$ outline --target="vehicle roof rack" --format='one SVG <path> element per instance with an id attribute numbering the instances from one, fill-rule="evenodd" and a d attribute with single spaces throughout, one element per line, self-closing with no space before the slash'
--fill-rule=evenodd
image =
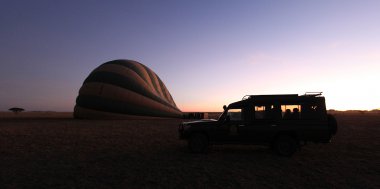
<path id="1" fill-rule="evenodd" d="M 268 98 L 283 98 L 296 97 L 299 95 L 297 94 L 270 94 L 268 95 L 246 95 L 241 99 L 244 100 L 245 100 L 253 98 L 261 98 L 259 99 Z"/>
<path id="2" fill-rule="evenodd" d="M 311 97 L 321 96 L 322 94 L 322 92 L 304 92 L 306 93 L 302 96 L 313 96 Z"/>

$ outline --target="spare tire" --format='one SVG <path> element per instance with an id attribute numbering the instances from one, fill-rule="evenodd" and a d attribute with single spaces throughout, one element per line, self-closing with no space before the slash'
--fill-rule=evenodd
<path id="1" fill-rule="evenodd" d="M 328 127 L 330 131 L 330 132 L 332 135 L 336 135 L 337 131 L 337 123 L 336 119 L 333 115 L 329 114 L 327 115 L 328 123 Z"/>

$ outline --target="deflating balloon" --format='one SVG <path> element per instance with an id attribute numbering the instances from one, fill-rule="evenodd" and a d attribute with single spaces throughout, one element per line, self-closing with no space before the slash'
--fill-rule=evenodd
<path id="1" fill-rule="evenodd" d="M 103 64 L 91 72 L 89 76 L 85 80 L 79 91 L 79 94 L 76 100 L 76 105 L 74 109 L 74 117 L 79 118 L 94 118 L 98 119 L 129 118 L 144 116 L 161 117 L 181 117 L 182 113 L 177 107 L 171 95 L 162 81 L 153 71 L 144 65 L 138 62 L 130 60 L 114 60 Z"/>

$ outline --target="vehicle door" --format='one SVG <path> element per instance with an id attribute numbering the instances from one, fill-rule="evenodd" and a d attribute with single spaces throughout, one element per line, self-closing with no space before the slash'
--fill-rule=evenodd
<path id="1" fill-rule="evenodd" d="M 303 139 L 307 140 L 318 141 L 322 139 L 320 138 L 329 138 L 328 128 L 327 125 L 327 121 L 326 112 L 324 104 L 320 104 L 313 102 L 308 102 L 306 103 L 302 103 L 301 108 L 302 109 L 300 119 L 301 124 L 302 122 L 302 127 L 300 127 L 300 135 Z"/>
<path id="2" fill-rule="evenodd" d="M 217 140 L 232 143 L 240 141 L 240 128 L 245 125 L 244 122 L 244 117 L 243 113 L 244 109 L 242 108 L 231 108 L 227 110 L 225 120 L 221 122 L 221 124 L 218 130 L 218 135 Z"/>
<path id="3" fill-rule="evenodd" d="M 277 129 L 277 122 L 278 120 L 281 116 L 281 110 L 279 105 L 271 104 L 254 104 L 252 110 L 252 118 L 248 125 L 245 128 L 245 140 L 256 143 L 265 143 L 271 141 Z"/>

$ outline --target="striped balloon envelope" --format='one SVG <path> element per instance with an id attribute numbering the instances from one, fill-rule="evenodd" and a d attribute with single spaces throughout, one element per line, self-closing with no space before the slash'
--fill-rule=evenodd
<path id="1" fill-rule="evenodd" d="M 130 60 L 112 60 L 101 65 L 91 72 L 89 76 L 85 80 L 79 92 L 74 109 L 74 118 L 101 119 L 122 119 L 148 117 L 181 117 L 182 113 L 176 105 L 171 95 L 166 87 L 159 77 L 150 69 L 144 65 L 138 62 Z"/>

